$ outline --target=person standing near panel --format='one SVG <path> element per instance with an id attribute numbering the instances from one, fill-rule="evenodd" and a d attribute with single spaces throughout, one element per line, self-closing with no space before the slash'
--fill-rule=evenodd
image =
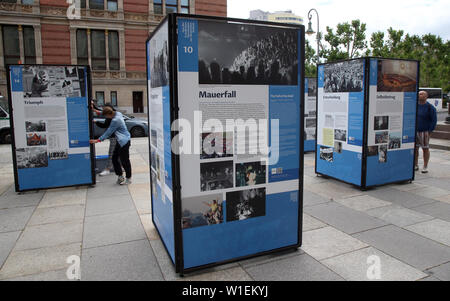
<path id="1" fill-rule="evenodd" d="M 131 184 L 132 172 L 131 165 L 129 157 L 129 149 L 131 145 L 131 136 L 129 132 L 126 127 L 123 117 L 122 113 L 115 111 L 109 107 L 104 107 L 102 112 L 103 116 L 111 119 L 111 124 L 102 136 L 97 140 L 90 140 L 90 143 L 93 144 L 101 142 L 107 139 L 113 135 L 115 135 L 117 142 L 116 146 L 113 153 L 112 159 L 115 172 L 118 177 L 117 184 L 122 185 L 126 185 Z M 126 178 L 123 177 L 122 166 L 125 170 L 126 174 Z"/>
<path id="2" fill-rule="evenodd" d="M 424 166 L 421 173 L 428 173 L 428 164 L 430 159 L 430 155 L 429 146 L 430 135 L 434 130 L 436 126 L 437 122 L 437 115 L 436 110 L 433 105 L 427 102 L 428 94 L 426 91 L 419 91 L 419 99 L 418 112 L 417 123 L 418 121 L 416 140 L 415 171 L 419 170 L 418 162 L 419 154 L 419 149 L 421 146 L 423 150 Z"/>

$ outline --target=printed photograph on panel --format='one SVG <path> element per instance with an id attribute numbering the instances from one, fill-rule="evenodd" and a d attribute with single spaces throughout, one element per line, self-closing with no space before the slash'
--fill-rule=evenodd
<path id="1" fill-rule="evenodd" d="M 392 131 L 389 135 L 389 141 L 388 148 L 391 149 L 400 149 L 401 147 L 402 135 L 400 132 L 396 132 L 392 133 Z"/>
<path id="2" fill-rule="evenodd" d="M 294 29 L 271 27 L 265 27 L 248 24 L 237 24 L 214 21 L 204 21 L 198 20 L 199 64 L 199 84 L 274 85 L 298 85 L 298 31 Z"/>
<path id="3" fill-rule="evenodd" d="M 34 132 L 45 132 L 46 130 L 46 122 L 42 120 L 38 120 L 40 121 L 26 121 L 25 124 L 25 128 L 27 133 Z"/>
<path id="4" fill-rule="evenodd" d="M 30 134 L 26 134 L 27 142 L 27 146 L 36 146 L 47 145 L 47 138 L 46 134 L 38 133 L 28 133 Z"/>
<path id="5" fill-rule="evenodd" d="M 382 163 L 387 163 L 388 147 L 388 145 L 380 145 L 379 148 L 379 162 Z"/>
<path id="6" fill-rule="evenodd" d="M 222 132 L 220 133 L 202 133 L 202 152 L 199 159 L 212 159 L 229 157 L 233 157 L 233 132 Z"/>
<path id="7" fill-rule="evenodd" d="M 265 216 L 266 214 L 266 188 L 262 188 L 258 189 L 253 189 L 226 193 L 226 218 L 227 222 L 240 221 L 258 217 Z"/>
<path id="8" fill-rule="evenodd" d="M 150 41 L 150 47 L 149 51 L 150 57 L 150 78 L 151 88 L 162 87 L 169 85 L 169 71 L 168 48 L 168 27 L 165 23 L 152 38 Z"/>
<path id="9" fill-rule="evenodd" d="M 334 160 L 333 152 L 333 148 L 329 147 L 320 146 L 320 159 L 329 162 L 333 162 Z"/>
<path id="10" fill-rule="evenodd" d="M 266 165 L 263 165 L 259 160 L 258 162 L 240 163 L 236 164 L 236 187 L 241 187 L 258 185 L 266 183 Z"/>
<path id="11" fill-rule="evenodd" d="M 377 88 L 378 92 L 415 92 L 417 88 L 417 77 L 418 67 L 417 62 L 410 61 L 396 60 L 378 60 L 378 81 Z"/>
<path id="12" fill-rule="evenodd" d="M 193 228 L 198 227 L 211 225 L 215 225 L 223 223 L 223 194 L 213 194 L 215 195 L 198 196 L 193 198 L 189 198 L 183 199 L 182 204 L 182 225 L 183 229 Z"/>
<path id="13" fill-rule="evenodd" d="M 308 96 L 311 97 L 316 97 L 317 95 L 317 79 L 315 78 L 308 78 Z"/>
<path id="14" fill-rule="evenodd" d="M 378 151 L 379 147 L 377 146 L 368 146 L 367 149 L 367 156 L 378 156 Z"/>
<path id="15" fill-rule="evenodd" d="M 334 152 L 340 154 L 341 154 L 343 150 L 343 146 L 342 142 L 336 141 L 335 140 L 334 148 Z"/>
<path id="16" fill-rule="evenodd" d="M 364 88 L 364 60 L 352 60 L 337 63 L 333 63 L 324 65 L 324 93 L 335 93 L 358 92 L 362 92 Z"/>
<path id="17" fill-rule="evenodd" d="M 201 163 L 200 166 L 200 178 L 201 190 L 202 192 L 233 188 L 233 161 L 219 161 L 221 162 Z"/>
<path id="18" fill-rule="evenodd" d="M 374 129 L 375 131 L 380 130 L 388 130 L 389 128 L 389 116 L 375 116 L 374 119 Z"/>
<path id="19" fill-rule="evenodd" d="M 18 148 L 16 151 L 17 165 L 18 169 L 39 168 L 48 167 L 48 160 L 47 149 L 44 147 L 34 147 L 30 148 Z"/>
<path id="20" fill-rule="evenodd" d="M 382 132 L 376 132 L 375 135 L 375 144 L 383 144 L 388 143 L 389 137 L 389 133 L 388 131 L 384 131 Z"/>

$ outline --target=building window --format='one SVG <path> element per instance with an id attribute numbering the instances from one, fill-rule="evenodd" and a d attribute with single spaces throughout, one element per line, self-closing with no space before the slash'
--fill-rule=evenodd
<path id="1" fill-rule="evenodd" d="M 20 63 L 20 52 L 19 37 L 18 26 L 11 26 L 5 25 L 2 26 L 4 54 L 4 61 L 5 65 L 12 64 L 16 64 Z"/>
<path id="2" fill-rule="evenodd" d="M 21 3 L 25 5 L 33 5 L 34 1 L 35 0 L 22 0 Z"/>
<path id="3" fill-rule="evenodd" d="M 116 31 L 110 31 L 108 35 L 108 41 L 109 61 L 109 66 L 110 70 L 120 70 L 120 62 L 119 43 L 119 39 L 118 32 Z"/>
<path id="4" fill-rule="evenodd" d="M 36 52 L 35 43 L 34 28 L 32 27 L 23 27 L 23 35 L 24 49 L 25 63 L 28 64 L 35 64 L 36 62 Z"/>
<path id="5" fill-rule="evenodd" d="M 166 0 L 166 14 L 172 13 L 176 13 L 178 9 L 178 7 L 177 0 Z"/>
<path id="6" fill-rule="evenodd" d="M 89 0 L 89 8 L 92 9 L 104 10 L 104 0 Z"/>
<path id="7" fill-rule="evenodd" d="M 77 38 L 76 36 L 77 42 L 77 63 L 80 65 L 87 65 L 89 64 L 88 55 L 88 45 L 87 34 L 87 30 L 83 29 L 78 29 L 77 32 Z"/>
<path id="8" fill-rule="evenodd" d="M 117 11 L 118 9 L 118 5 L 117 0 L 108 0 L 107 3 L 107 10 L 112 11 Z"/>
<path id="9" fill-rule="evenodd" d="M 91 59 L 92 69 L 95 70 L 106 70 L 106 53 L 105 32 L 102 30 L 92 30 L 91 33 Z"/>
<path id="10" fill-rule="evenodd" d="M 117 93 L 116 91 L 112 91 L 110 92 L 111 100 L 111 105 L 115 107 L 117 107 Z"/>
<path id="11" fill-rule="evenodd" d="M 80 2 L 79 1 L 80 5 L 80 8 L 86 8 L 86 0 L 79 0 Z"/>
<path id="12" fill-rule="evenodd" d="M 102 91 L 96 91 L 95 94 L 98 107 L 99 106 L 103 106 L 105 104 L 104 97 L 104 92 Z"/>
<path id="13" fill-rule="evenodd" d="M 17 0 L 0 0 L 0 2 L 13 3 L 17 3 Z"/>
<path id="14" fill-rule="evenodd" d="M 181 0 L 181 13 L 188 14 L 189 12 L 189 0 Z"/>
<path id="15" fill-rule="evenodd" d="M 162 7 L 162 1 L 160 0 L 154 0 L 153 2 L 154 10 L 154 14 L 163 14 Z"/>

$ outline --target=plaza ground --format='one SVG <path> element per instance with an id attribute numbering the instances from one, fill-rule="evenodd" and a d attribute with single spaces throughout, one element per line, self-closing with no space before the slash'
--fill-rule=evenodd
<path id="1" fill-rule="evenodd" d="M 314 154 L 305 154 L 303 247 L 299 250 L 260 257 L 201 271 L 180 278 L 175 272 L 173 266 L 151 221 L 151 211 L 147 138 L 133 139 L 130 156 L 134 173 L 133 185 L 117 186 L 114 175 L 98 178 L 96 187 L 87 187 L 47 190 L 19 195 L 14 192 L 14 179 L 10 145 L 0 145 L 0 280 L 68 280 L 65 273 L 70 265 L 66 260 L 73 255 L 81 256 L 81 280 L 330 280 L 368 280 L 367 273 L 374 255 L 380 260 L 381 280 L 450 280 L 450 151 L 432 149 L 428 175 L 417 173 L 414 183 L 390 185 L 366 191 L 332 180 L 314 175 Z M 108 142 L 97 145 L 97 154 L 107 154 Z"/>

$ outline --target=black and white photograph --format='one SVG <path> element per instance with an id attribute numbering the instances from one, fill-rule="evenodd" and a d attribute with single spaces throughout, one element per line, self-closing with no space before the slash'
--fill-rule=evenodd
<path id="1" fill-rule="evenodd" d="M 333 152 L 334 154 L 333 148 L 321 146 L 320 149 L 320 159 L 328 162 L 332 162 L 334 161 L 334 157 Z"/>
<path id="2" fill-rule="evenodd" d="M 49 152 L 49 159 L 52 160 L 63 160 L 68 159 L 68 150 L 61 150 L 57 151 L 53 151 Z"/>
<path id="3" fill-rule="evenodd" d="M 200 176 L 201 192 L 210 191 L 226 189 L 233 188 L 233 161 L 220 161 L 222 162 L 200 163 Z"/>
<path id="4" fill-rule="evenodd" d="M 379 148 L 379 163 L 387 163 L 388 157 L 387 159 L 388 151 L 388 145 L 380 145 Z"/>
<path id="5" fill-rule="evenodd" d="M 305 128 L 315 128 L 316 126 L 316 118 L 306 118 L 305 121 Z"/>
<path id="6" fill-rule="evenodd" d="M 334 152 L 340 154 L 341 154 L 343 150 L 343 146 L 342 142 L 336 141 L 335 140 L 334 147 Z"/>
<path id="7" fill-rule="evenodd" d="M 198 196 L 193 198 L 186 198 L 182 200 L 182 228 L 185 229 L 194 228 L 198 227 L 205 226 L 215 225 L 223 223 L 223 194 L 215 194 L 213 195 Z"/>
<path id="8" fill-rule="evenodd" d="M 259 162 L 241 163 L 236 163 L 236 187 L 241 187 L 258 185 L 266 183 L 266 165 Z"/>
<path id="9" fill-rule="evenodd" d="M 389 141 L 388 148 L 391 149 L 400 149 L 401 147 L 402 135 L 400 132 L 396 132 L 392 133 L 392 131 L 389 135 Z"/>
<path id="10" fill-rule="evenodd" d="M 378 156 L 378 154 L 379 146 L 368 146 L 367 149 L 367 156 Z"/>
<path id="11" fill-rule="evenodd" d="M 38 120 L 40 121 L 26 121 L 25 124 L 26 131 L 27 133 L 34 132 L 45 132 L 46 130 L 46 122 L 42 120 Z"/>
<path id="12" fill-rule="evenodd" d="M 341 62 L 328 64 L 324 66 L 324 93 L 335 93 L 358 92 L 362 92 L 364 88 L 364 60 L 352 60 Z"/>
<path id="13" fill-rule="evenodd" d="M 416 92 L 417 86 L 417 81 L 418 63 L 414 61 L 394 60 L 378 60 L 378 75 L 377 92 Z"/>
<path id="14" fill-rule="evenodd" d="M 252 218 L 261 217 L 266 215 L 266 190 L 264 187 L 259 189 L 255 189 L 240 191 L 226 193 L 226 222 L 241 221 L 246 220 Z"/>
<path id="15" fill-rule="evenodd" d="M 43 147 L 34 147 L 30 148 L 18 148 L 16 151 L 17 165 L 18 169 L 39 168 L 48 167 L 48 158 L 47 149 Z"/>
<path id="16" fill-rule="evenodd" d="M 316 78 L 308 78 L 308 96 L 311 97 L 316 97 L 317 95 L 317 83 Z"/>
<path id="17" fill-rule="evenodd" d="M 388 130 L 389 128 L 389 116 L 375 116 L 374 119 L 374 129 L 375 131 L 382 130 Z"/>
<path id="18" fill-rule="evenodd" d="M 199 84 L 214 84 L 263 85 L 298 85 L 298 31 L 294 29 L 274 27 L 265 27 L 248 24 L 237 24 L 214 21 L 204 21 L 198 20 L 199 67 Z"/>
<path id="19" fill-rule="evenodd" d="M 347 140 L 347 131 L 345 130 L 339 129 L 335 129 L 334 132 L 334 139 L 340 141 L 346 142 Z"/>
<path id="20" fill-rule="evenodd" d="M 169 71 L 168 48 L 168 30 L 167 25 L 163 25 L 159 30 L 152 38 L 150 42 L 149 57 L 150 55 L 150 80 L 152 88 L 168 86 L 169 82 Z"/>
<path id="21" fill-rule="evenodd" d="M 152 191 L 151 189 L 153 200 L 157 200 L 159 196 L 157 188 L 157 176 L 155 171 L 153 170 L 151 170 L 151 183 Z"/>
<path id="22" fill-rule="evenodd" d="M 315 140 L 316 138 L 316 129 L 315 127 L 313 128 L 305 129 L 304 135 L 304 139 L 307 140 Z"/>
<path id="23" fill-rule="evenodd" d="M 27 135 L 26 133 L 27 145 L 28 146 L 38 146 L 47 145 L 47 138 L 46 134 L 40 133 L 28 133 Z"/>
<path id="24" fill-rule="evenodd" d="M 157 130 L 151 129 L 150 133 L 151 135 L 150 140 L 151 138 L 151 145 L 155 147 L 156 149 L 158 146 L 158 142 L 157 144 L 158 139 L 157 134 Z"/>
<path id="25" fill-rule="evenodd" d="M 219 133 L 202 133 L 202 152 L 199 159 L 213 159 L 220 158 L 233 157 L 233 132 L 221 132 Z"/>
<path id="26" fill-rule="evenodd" d="M 380 132 L 376 132 L 375 135 L 375 144 L 387 144 L 389 140 L 389 132 L 387 131 L 384 131 Z"/>
<path id="27" fill-rule="evenodd" d="M 77 73 L 77 68 L 73 67 L 43 66 L 23 66 L 22 73 L 24 96 L 25 98 L 42 97 L 80 97 L 85 94 L 81 92 L 81 87 L 80 80 Z M 74 70 L 69 70 L 71 68 Z"/>
<path id="28" fill-rule="evenodd" d="M 157 164 L 156 159 L 157 161 L 156 154 L 156 149 L 153 147 L 151 147 L 151 167 L 156 170 L 156 162 Z"/>

